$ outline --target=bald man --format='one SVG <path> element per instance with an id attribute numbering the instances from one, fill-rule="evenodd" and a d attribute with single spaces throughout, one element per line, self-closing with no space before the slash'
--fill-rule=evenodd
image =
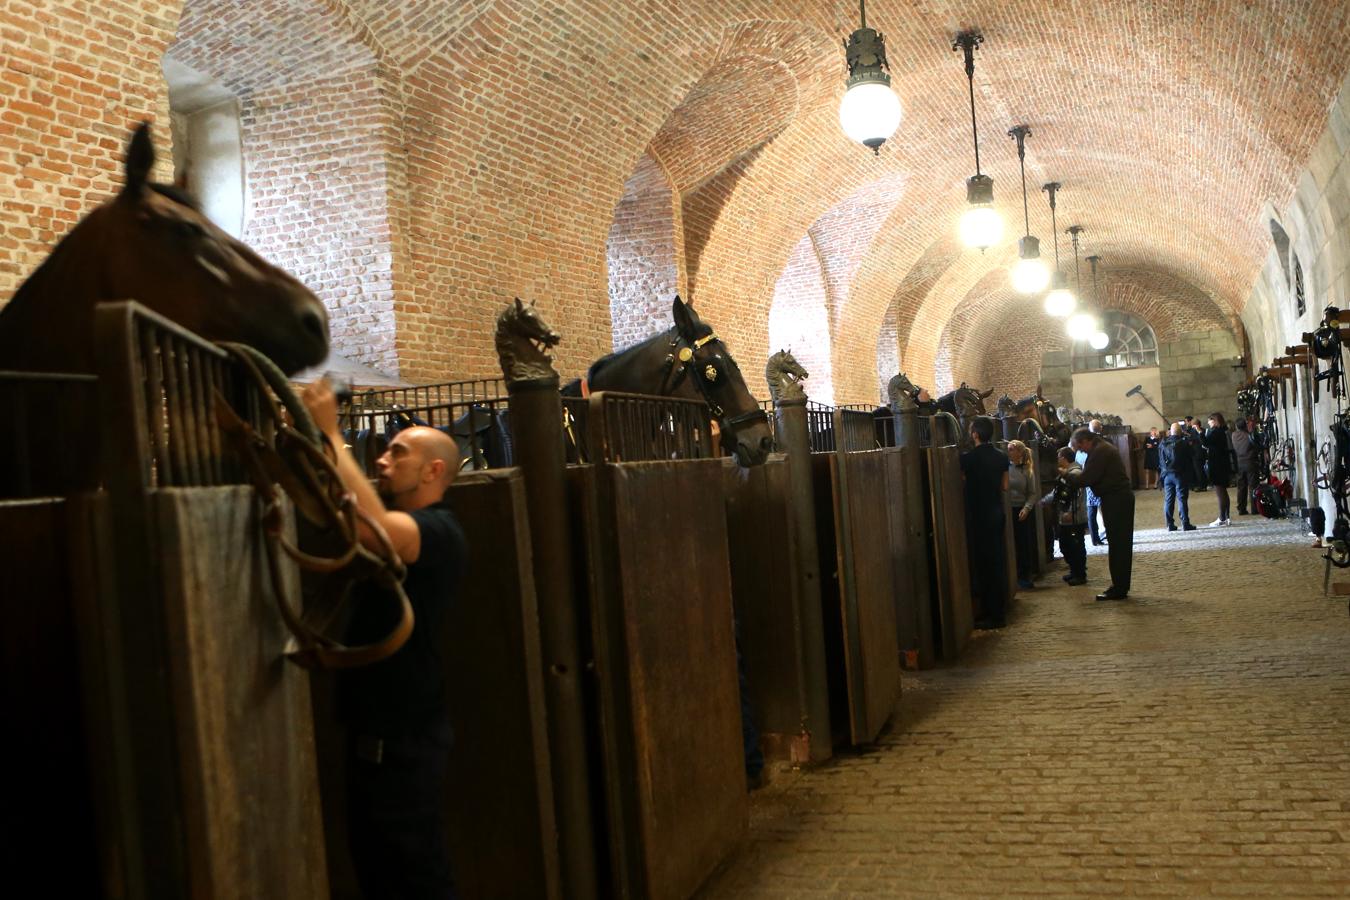
<path id="1" fill-rule="evenodd" d="M 453 439 L 427 426 L 399 431 L 378 461 L 378 493 L 345 446 L 338 428 L 337 402 L 326 379 L 305 390 L 303 398 L 317 425 L 337 452 L 337 472 L 363 512 L 381 524 L 408 571 L 403 586 L 414 609 L 415 627 L 405 646 L 382 662 L 338 673 L 338 708 L 348 733 L 347 785 L 350 850 L 364 897 L 456 898 L 450 871 L 445 824 L 445 781 L 451 738 L 438 639 L 466 554 L 463 532 L 443 499 L 458 472 L 460 455 Z M 353 618 L 345 638 L 349 646 L 370 643 L 385 637 L 396 623 L 397 607 L 378 585 L 363 581 L 353 590 Z M 362 524 L 362 543 L 377 549 L 379 540 Z"/>

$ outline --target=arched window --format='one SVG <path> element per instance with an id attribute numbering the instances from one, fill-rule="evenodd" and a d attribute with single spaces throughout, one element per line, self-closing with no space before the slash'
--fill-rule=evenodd
<path id="1" fill-rule="evenodd" d="M 1077 372 L 1141 367 L 1158 365 L 1158 347 L 1154 331 L 1146 322 L 1128 313 L 1113 310 L 1102 316 L 1103 330 L 1109 339 L 1105 349 L 1095 350 L 1086 340 L 1075 342 L 1073 352 L 1073 370 Z"/>
<path id="2" fill-rule="evenodd" d="M 1300 262 L 1297 255 L 1293 255 L 1294 295 L 1296 306 L 1296 314 L 1299 316 L 1305 315 L 1307 308 L 1303 274 Z"/>

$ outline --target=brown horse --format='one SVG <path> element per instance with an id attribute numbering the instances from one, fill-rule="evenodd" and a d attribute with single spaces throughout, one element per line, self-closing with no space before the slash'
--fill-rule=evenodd
<path id="1" fill-rule="evenodd" d="M 328 320 L 322 303 L 298 280 L 267 262 L 211 222 L 188 196 L 172 187 L 148 181 L 155 157 L 147 122 L 136 128 L 126 153 L 126 183 L 117 196 L 89 213 L 57 246 L 0 311 L 0 368 L 39 371 L 91 372 L 94 368 L 93 311 L 97 303 L 133 299 L 208 339 L 247 343 L 261 350 L 289 374 L 323 362 L 328 352 Z"/>

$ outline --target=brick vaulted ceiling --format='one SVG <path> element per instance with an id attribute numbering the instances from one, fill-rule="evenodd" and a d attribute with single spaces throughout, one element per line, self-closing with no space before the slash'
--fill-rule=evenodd
<path id="1" fill-rule="evenodd" d="M 1085 225 L 1084 253 L 1099 253 L 1118 282 L 1137 276 L 1139 297 L 1173 283 L 1190 316 L 1234 327 L 1270 244 L 1261 211 L 1286 204 L 1350 68 L 1350 5 L 1343 0 L 1017 0 L 871 0 L 867 19 L 886 34 L 894 84 L 906 109 L 900 134 L 876 158 L 841 135 L 836 116 L 844 86 L 841 40 L 857 25 L 855 0 L 130 0 L 158 21 L 178 22 L 169 52 L 247 96 L 325 80 L 335 97 L 354 84 L 381 116 L 370 132 L 384 147 L 389 213 L 389 303 L 398 319 L 398 361 L 406 378 L 467 377 L 492 369 L 491 323 L 499 304 L 514 295 L 534 297 L 559 320 L 568 339 L 558 358 L 572 372 L 610 347 L 605 245 L 625 184 L 643 158 L 656 159 L 675 196 L 682 285 L 747 357 L 763 359 L 775 286 L 796 246 L 811 232 L 826 280 L 837 397 L 868 400 L 876 394 L 878 346 L 895 342 L 905 367 L 922 380 L 932 377 L 940 355 L 958 367 L 998 342 L 1010 299 L 999 285 L 1016 254 L 1022 211 L 1010 125 L 1027 123 L 1033 231 L 1051 251 L 1049 217 L 1039 184 L 1061 181 L 1060 225 Z M 975 84 L 983 160 L 1007 225 L 1004 243 L 983 254 L 961 249 L 953 239 L 973 165 L 964 74 L 951 35 L 970 26 L 985 33 Z M 960 353 L 940 352 L 945 334 L 962 342 Z"/>

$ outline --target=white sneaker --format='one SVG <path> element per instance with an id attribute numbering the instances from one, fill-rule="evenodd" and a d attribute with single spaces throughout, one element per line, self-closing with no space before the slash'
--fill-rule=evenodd
<path id="1" fill-rule="evenodd" d="M 1231 519 L 1225 519 L 1221 521 L 1220 525 L 1224 527 L 1231 527 L 1232 523 Z"/>
<path id="2" fill-rule="evenodd" d="M 1208 527 L 1218 527 L 1224 525 L 1226 522 L 1222 519 L 1217 519 L 1210 523 Z"/>

